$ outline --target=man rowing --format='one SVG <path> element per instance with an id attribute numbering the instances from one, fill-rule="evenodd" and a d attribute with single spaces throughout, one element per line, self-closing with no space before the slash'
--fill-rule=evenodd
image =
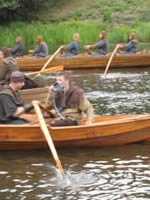
<path id="1" fill-rule="evenodd" d="M 63 49 L 61 50 L 66 52 L 61 56 L 66 57 L 70 57 L 78 55 L 80 52 L 80 37 L 79 33 L 74 33 L 73 36 L 73 40 L 70 44 L 66 45 L 65 45 L 61 48 Z"/>
<path id="2" fill-rule="evenodd" d="M 51 126 L 65 126 L 78 125 L 82 123 L 82 121 L 83 113 L 87 115 L 87 120 L 86 124 L 90 124 L 93 122 L 94 116 L 94 111 L 93 107 L 87 99 L 84 94 L 82 89 L 80 88 L 74 83 L 71 80 L 68 72 L 64 71 L 63 72 L 59 72 L 56 76 L 56 83 L 55 85 L 51 85 L 49 89 L 49 93 L 46 102 L 46 107 L 50 109 L 54 109 L 56 110 L 56 114 L 55 118 L 51 121 Z"/>
<path id="3" fill-rule="evenodd" d="M 11 55 L 14 57 L 19 57 L 24 55 L 25 48 L 24 47 L 23 40 L 21 36 L 18 36 L 16 39 L 15 43 L 16 43 L 11 50 Z"/>
<path id="4" fill-rule="evenodd" d="M 121 50 L 123 51 L 119 53 L 122 53 L 120 54 L 129 55 L 136 54 L 139 48 L 139 43 L 137 39 L 136 38 L 136 34 L 132 32 L 129 37 L 129 40 L 127 44 L 123 45 L 122 44 L 118 44 L 118 49 Z"/>
<path id="5" fill-rule="evenodd" d="M 100 41 L 95 44 L 91 45 L 87 45 L 84 47 L 88 52 L 88 53 L 93 55 L 94 56 L 103 56 L 107 54 L 109 50 L 109 43 L 108 39 L 107 34 L 105 31 L 102 31 L 99 33 Z M 97 51 L 95 52 L 91 52 L 90 49 L 94 49 Z"/>
<path id="6" fill-rule="evenodd" d="M 37 36 L 36 42 L 37 40 L 37 45 L 35 49 L 33 50 L 29 50 L 29 54 L 33 54 L 31 55 L 39 57 L 44 57 L 48 56 L 48 47 L 46 43 L 41 35 Z"/>
<path id="7" fill-rule="evenodd" d="M 24 105 L 24 102 L 22 97 L 19 92 L 19 91 L 24 85 L 25 78 L 23 73 L 19 71 L 16 71 L 12 73 L 10 79 L 11 77 L 10 83 L 9 85 L 4 87 L 2 91 L 0 93 L 0 124 L 24 124 L 29 123 L 29 121 L 23 118 L 19 117 L 20 114 L 24 112 L 26 112 L 32 108 L 32 104 L 30 104 Z"/>

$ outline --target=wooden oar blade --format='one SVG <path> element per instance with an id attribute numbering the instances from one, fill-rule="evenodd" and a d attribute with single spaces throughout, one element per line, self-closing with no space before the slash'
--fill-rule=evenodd
<path id="1" fill-rule="evenodd" d="M 59 66 L 48 68 L 40 72 L 42 74 L 47 73 L 51 73 L 59 71 L 61 71 L 65 68 L 63 67 L 65 66 L 61 65 Z"/>
<path id="2" fill-rule="evenodd" d="M 59 66 L 51 67 L 44 70 L 42 72 L 40 71 L 35 72 L 27 73 L 24 75 L 29 76 L 36 75 L 40 73 L 41 74 L 49 73 L 53 73 L 58 71 L 62 71 L 64 68 L 64 66 L 62 65 Z"/>

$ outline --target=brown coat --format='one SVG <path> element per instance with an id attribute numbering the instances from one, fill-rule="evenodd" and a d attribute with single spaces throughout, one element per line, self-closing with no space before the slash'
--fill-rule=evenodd
<path id="1" fill-rule="evenodd" d="M 16 65 L 16 61 L 15 59 L 11 57 L 7 57 L 0 61 L 0 81 L 6 80 L 4 81 L 9 81 L 11 73 L 17 70 L 19 70 L 17 64 Z"/>
<path id="2" fill-rule="evenodd" d="M 93 107 L 84 95 L 82 89 L 81 89 L 76 86 L 72 84 L 71 84 L 70 88 L 66 92 L 65 94 L 61 92 L 57 93 L 56 92 L 55 100 L 57 108 L 61 111 L 62 111 L 61 114 L 66 118 L 67 118 L 78 121 L 79 125 L 81 122 L 81 120 L 83 116 L 83 114 L 86 114 L 89 122 L 92 122 L 94 118 L 94 111 Z M 46 101 L 46 107 L 51 109 L 54 108 L 53 104 L 53 100 L 54 96 L 53 93 L 49 93 L 47 98 Z M 58 117 L 57 119 L 59 119 Z"/>

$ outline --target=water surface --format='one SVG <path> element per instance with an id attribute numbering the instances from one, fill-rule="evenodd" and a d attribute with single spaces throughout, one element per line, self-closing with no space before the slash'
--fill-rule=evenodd
<path id="1" fill-rule="evenodd" d="M 13 152 L 0 152 L 0 200 L 5 200 L 9 199 L 14 200 L 89 200 L 137 200 L 135 199 L 142 200 L 150 199 L 150 144 L 147 142 L 117 147 L 97 148 L 90 149 L 86 148 L 70 149 L 59 149 L 58 152 L 66 173 L 64 179 L 55 167 L 55 163 L 49 151 L 45 151 Z M 108 74 L 105 78 L 102 76 L 103 70 L 92 70 L 72 71 L 72 78 L 77 81 L 80 86 L 84 89 L 86 95 L 94 106 L 96 114 L 103 115 L 136 114 L 149 113 L 150 111 L 149 101 L 150 83 L 150 69 L 146 68 L 138 68 L 139 69 L 109 70 Z M 54 76 L 44 77 L 44 81 L 49 84 L 54 82 Z"/>

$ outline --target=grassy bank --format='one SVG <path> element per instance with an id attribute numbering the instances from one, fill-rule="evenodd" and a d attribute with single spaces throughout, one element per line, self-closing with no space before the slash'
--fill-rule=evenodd
<path id="1" fill-rule="evenodd" d="M 103 23 L 91 22 L 93 23 L 85 22 L 71 21 L 69 22 L 64 22 L 56 24 L 51 24 L 49 23 L 43 24 L 39 22 L 27 23 L 19 22 L 13 23 L 7 26 L 0 26 L 0 46 L 4 46 L 13 47 L 15 39 L 19 35 L 23 37 L 26 48 L 26 51 L 34 48 L 36 44 L 35 40 L 38 34 L 43 35 L 43 36 L 49 47 L 51 53 L 55 51 L 59 46 L 63 44 L 67 44 L 71 42 L 73 33 L 75 32 L 79 32 L 81 37 L 81 41 L 82 45 L 96 43 L 99 39 L 98 35 L 101 30 L 107 30 L 109 38 L 111 44 L 122 43 L 126 43 L 129 35 L 132 31 L 136 32 L 138 40 L 143 43 L 150 43 L 150 23 L 146 23 L 144 24 L 138 23 L 132 26 L 117 26 L 111 27 L 108 23 Z M 149 46 L 146 47 L 149 48 Z"/>

